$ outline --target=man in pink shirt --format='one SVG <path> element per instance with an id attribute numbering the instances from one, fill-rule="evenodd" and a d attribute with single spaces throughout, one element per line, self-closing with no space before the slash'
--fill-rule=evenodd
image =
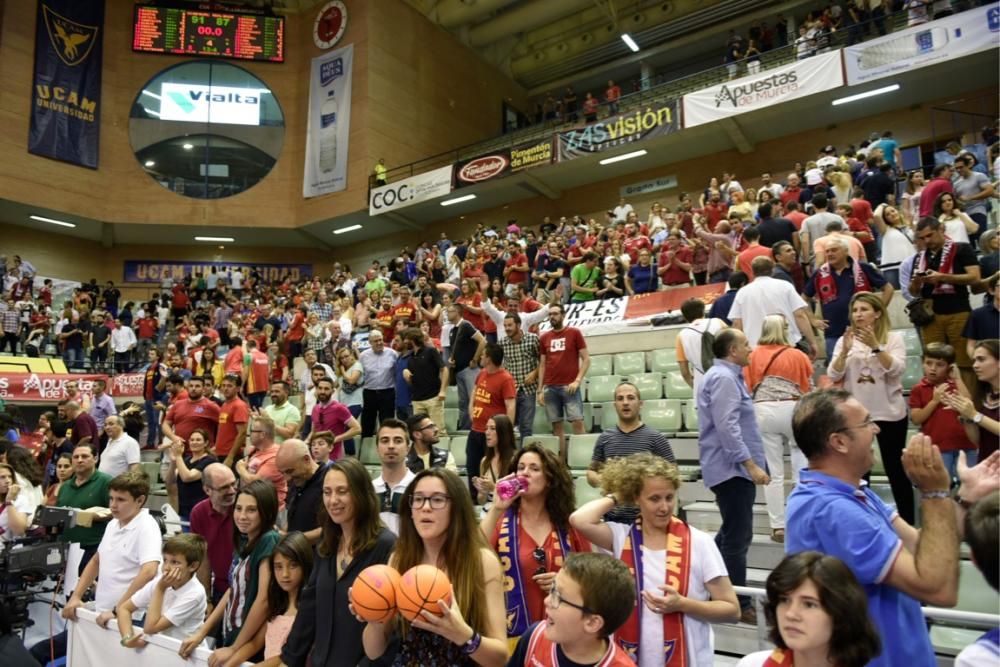
<path id="1" fill-rule="evenodd" d="M 258 415 L 253 417 L 250 428 L 252 453 L 248 459 L 241 459 L 236 464 L 236 472 L 243 486 L 259 479 L 271 482 L 276 491 L 279 503 L 279 511 L 283 509 L 287 492 L 287 481 L 278 468 L 275 460 L 278 452 L 278 446 L 275 441 L 274 423 L 270 418 Z"/>
<path id="2" fill-rule="evenodd" d="M 952 176 L 952 166 L 948 164 L 940 164 L 934 167 L 932 179 L 928 181 L 920 195 L 920 204 L 919 213 L 920 217 L 934 216 L 934 205 L 938 197 L 945 192 L 953 193 Z"/>

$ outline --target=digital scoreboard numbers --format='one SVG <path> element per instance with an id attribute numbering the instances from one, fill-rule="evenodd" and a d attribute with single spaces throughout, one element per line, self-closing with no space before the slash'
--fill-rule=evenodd
<path id="1" fill-rule="evenodd" d="M 199 56 L 209 56 L 248 60 L 284 62 L 284 19 L 280 17 L 191 10 L 163 7 L 136 6 L 134 17 L 133 51 Z"/>

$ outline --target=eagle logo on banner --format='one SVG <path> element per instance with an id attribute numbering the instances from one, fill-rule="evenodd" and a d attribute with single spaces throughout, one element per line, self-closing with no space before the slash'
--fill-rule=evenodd
<path id="1" fill-rule="evenodd" d="M 87 26 L 68 19 L 51 10 L 48 6 L 43 6 L 45 21 L 51 44 L 63 62 L 69 66 L 76 66 L 86 59 L 96 41 L 99 26 Z"/>

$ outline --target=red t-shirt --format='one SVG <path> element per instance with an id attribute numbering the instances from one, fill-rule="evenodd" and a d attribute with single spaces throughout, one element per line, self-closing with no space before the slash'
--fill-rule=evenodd
<path id="1" fill-rule="evenodd" d="M 522 575 L 523 589 L 530 624 L 545 619 L 545 608 L 544 601 L 547 595 L 532 578 L 541 565 L 534 555 L 535 550 L 540 547 L 545 553 L 544 565 L 547 572 L 558 573 L 569 554 L 562 554 L 561 549 L 556 551 L 557 538 L 551 530 L 541 546 L 524 530 L 523 525 L 518 523 L 518 548 L 517 561 Z M 573 553 L 586 552 L 591 551 L 591 544 L 579 532 L 571 528 L 567 535 L 570 548 Z M 495 525 L 490 545 L 496 550 L 499 544 L 501 517 Z"/>
<path id="2" fill-rule="evenodd" d="M 571 327 L 565 327 L 558 331 L 550 330 L 540 336 L 540 352 L 545 358 L 545 375 L 543 379 L 543 384 L 559 386 L 567 385 L 575 381 L 579 372 L 579 351 L 587 348 L 586 343 L 582 334 L 578 329 Z"/>
<path id="3" fill-rule="evenodd" d="M 690 272 L 674 265 L 670 265 L 661 276 L 661 280 L 665 285 L 669 285 L 690 282 Z M 693 261 L 693 252 L 689 247 L 681 245 L 674 252 L 674 259 L 690 265 Z M 658 265 L 661 267 L 667 267 L 671 261 L 668 256 L 668 249 L 661 252 Z"/>
<path id="4" fill-rule="evenodd" d="M 251 473 L 271 482 L 276 491 L 279 505 L 279 511 L 284 508 L 285 500 L 287 493 L 287 481 L 277 467 L 276 462 L 276 457 L 279 447 L 275 444 L 265 450 L 253 452 L 246 469 Z"/>
<path id="5" fill-rule="evenodd" d="M 702 214 L 708 221 L 708 227 L 710 231 L 714 231 L 715 227 L 718 223 L 718 222 L 726 217 L 728 210 L 728 205 L 721 202 L 718 204 L 706 204 L 702 210 Z"/>
<path id="6" fill-rule="evenodd" d="M 516 386 L 512 375 L 502 368 L 493 373 L 482 370 L 477 377 L 474 390 L 472 422 L 472 431 L 485 432 L 487 421 L 496 414 L 505 414 L 506 410 L 505 399 L 516 399 Z"/>
<path id="7" fill-rule="evenodd" d="M 143 339 L 151 339 L 156 337 L 158 330 L 158 321 L 153 317 L 146 317 L 138 320 L 138 338 Z"/>
<path id="8" fill-rule="evenodd" d="M 626 238 L 623 245 L 625 251 L 629 256 L 634 266 L 638 261 L 638 254 L 640 250 L 644 248 L 652 250 L 652 244 L 649 238 L 641 235 Z"/>
<path id="9" fill-rule="evenodd" d="M 978 447 L 969 440 L 962 425 L 959 420 L 958 413 L 940 403 L 928 419 L 921 425 L 920 429 L 922 433 L 930 437 L 942 452 L 966 449 L 974 450 Z M 909 404 L 911 408 L 922 408 L 930 402 L 933 396 L 934 386 L 924 378 L 911 389 Z M 946 381 L 952 391 L 957 391 L 957 387 L 954 381 L 950 379 Z"/>
<path id="10" fill-rule="evenodd" d="M 278 381 L 282 380 L 283 369 L 288 368 L 288 360 L 286 356 L 279 354 L 275 359 L 274 363 L 271 364 L 270 375 L 271 381 Z"/>
<path id="11" fill-rule="evenodd" d="M 305 329 L 304 325 L 305 319 L 301 312 L 297 312 L 294 316 L 292 321 L 285 336 L 285 339 L 292 342 L 299 341 L 304 337 Z"/>
<path id="12" fill-rule="evenodd" d="M 868 222 L 873 219 L 873 213 L 871 205 L 868 201 L 864 199 L 857 198 L 850 200 L 849 203 L 852 209 L 852 217 L 857 218 L 862 224 L 867 225 Z"/>
<path id="13" fill-rule="evenodd" d="M 214 576 L 213 589 L 219 593 L 224 593 L 229 587 L 229 571 L 232 561 L 234 547 L 232 537 L 233 518 L 231 509 L 225 514 L 218 513 L 212 508 L 210 499 L 205 499 L 197 504 L 191 511 L 190 520 L 191 532 L 199 535 L 205 538 L 207 546 L 207 556 Z"/>
<path id="14" fill-rule="evenodd" d="M 772 253 L 770 248 L 758 245 L 759 246 L 751 246 L 739 253 L 737 260 L 739 270 L 745 273 L 751 282 L 753 281 L 753 273 L 751 269 L 751 263 L 755 258 L 763 256 L 771 257 Z"/>
<path id="15" fill-rule="evenodd" d="M 512 269 L 508 274 L 507 279 L 506 278 L 508 284 L 519 284 L 525 282 L 528 278 L 528 272 L 515 270 Z M 508 262 L 508 266 L 515 266 L 522 265 L 527 266 L 529 263 L 526 254 L 522 253 L 517 253 L 512 256 Z"/>
<path id="16" fill-rule="evenodd" d="M 615 102 L 620 98 L 621 94 L 621 90 L 619 86 L 615 85 L 610 87 L 606 91 L 606 100 L 610 102 Z"/>
<path id="17" fill-rule="evenodd" d="M 270 367 L 270 363 L 267 355 L 258 349 L 251 349 L 249 356 L 249 367 L 245 389 L 247 394 L 266 392 L 269 387 Z"/>
<path id="18" fill-rule="evenodd" d="M 792 222 L 795 226 L 797 230 L 801 230 L 803 222 L 808 216 L 804 213 L 800 211 L 793 211 L 785 213 L 784 217 Z"/>
<path id="19" fill-rule="evenodd" d="M 234 445 L 240 425 L 248 423 L 250 415 L 250 409 L 246 402 L 238 397 L 224 403 L 220 408 L 219 420 L 215 443 L 215 449 L 217 456 L 224 457 L 228 455 Z"/>
<path id="20" fill-rule="evenodd" d="M 473 325 L 478 331 L 485 331 L 484 318 L 483 314 L 477 314 L 463 310 L 463 318 Z M 471 300 L 465 296 L 458 297 L 455 302 L 459 304 L 467 304 L 476 308 L 481 308 L 482 302 L 482 297 L 480 293 L 476 292 Z"/>
<path id="21" fill-rule="evenodd" d="M 847 219 L 847 223 L 848 229 L 852 232 L 859 232 L 863 235 L 854 237 L 863 244 L 867 244 L 874 241 L 870 228 L 856 217 L 852 216 Z M 863 202 L 867 204 L 869 202 Z"/>
<path id="22" fill-rule="evenodd" d="M 243 350 L 239 347 L 235 347 L 228 352 L 224 358 L 223 363 L 224 372 L 227 374 L 232 374 L 241 375 L 243 366 Z"/>
<path id="23" fill-rule="evenodd" d="M 954 191 L 952 183 L 950 180 L 943 178 L 932 178 L 927 183 L 921 193 L 920 201 L 919 214 L 922 217 L 933 215 L 935 201 L 942 193 Z"/>
<path id="24" fill-rule="evenodd" d="M 190 399 L 173 403 L 168 409 L 165 420 L 171 423 L 175 434 L 186 441 L 194 430 L 200 428 L 211 434 L 217 433 L 220 416 L 220 407 L 207 398 L 203 397 L 195 401 Z"/>
<path id="25" fill-rule="evenodd" d="M 783 206 L 792 201 L 798 202 L 802 191 L 800 187 L 795 188 L 786 188 L 779 197 L 780 201 Z"/>
<path id="26" fill-rule="evenodd" d="M 412 300 L 406 303 L 400 303 L 393 309 L 392 316 L 397 320 L 405 320 L 412 325 L 416 322 L 417 308 L 417 304 Z"/>
<path id="27" fill-rule="evenodd" d="M 394 309 L 390 308 L 389 310 L 379 310 L 376 315 L 375 320 L 375 324 L 382 331 L 384 340 L 387 344 L 391 343 L 395 334 L 395 329 L 393 325 L 393 315 Z"/>
<path id="28" fill-rule="evenodd" d="M 185 288 L 181 285 L 175 285 L 172 289 L 172 304 L 174 308 L 186 308 L 190 305 L 190 300 Z"/>

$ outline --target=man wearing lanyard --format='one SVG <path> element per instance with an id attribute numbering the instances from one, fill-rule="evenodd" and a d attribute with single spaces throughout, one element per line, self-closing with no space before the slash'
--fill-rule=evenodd
<path id="1" fill-rule="evenodd" d="M 398 534 L 399 526 L 399 504 L 403 494 L 416 475 L 408 469 L 405 463 L 409 446 L 406 423 L 392 417 L 381 423 L 376 437 L 377 453 L 381 463 L 381 474 L 372 481 L 375 492 L 380 501 L 380 516 L 383 522 L 393 533 Z"/>

